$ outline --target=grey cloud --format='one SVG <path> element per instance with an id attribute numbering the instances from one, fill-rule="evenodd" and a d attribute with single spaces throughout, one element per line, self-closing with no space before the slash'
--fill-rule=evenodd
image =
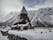
<path id="1" fill-rule="evenodd" d="M 32 5 L 32 7 L 31 8 L 27 6 L 26 7 L 31 10 L 31 9 L 34 10 L 41 8 L 49 7 L 53 7 L 53 0 L 45 0 L 43 3 L 42 0 L 39 1 L 42 1 L 38 3 L 40 4 L 38 4 L 34 5 L 36 4 Z M 41 4 L 41 2 L 42 2 L 42 3 Z"/>

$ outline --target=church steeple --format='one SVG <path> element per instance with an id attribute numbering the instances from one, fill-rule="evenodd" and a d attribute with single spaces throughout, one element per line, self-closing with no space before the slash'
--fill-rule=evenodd
<path id="1" fill-rule="evenodd" d="M 21 11 L 21 14 L 28 14 L 24 6 L 23 7 Z"/>

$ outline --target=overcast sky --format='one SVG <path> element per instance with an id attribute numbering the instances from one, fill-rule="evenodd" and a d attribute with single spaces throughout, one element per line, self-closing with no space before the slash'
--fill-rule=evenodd
<path id="1" fill-rule="evenodd" d="M 4 13 L 6 15 L 7 14 L 11 11 L 20 11 L 23 5 L 28 9 L 33 9 L 31 10 L 40 8 L 45 7 L 52 7 L 53 5 L 53 0 L 0 0 L 0 15 L 1 17 Z"/>

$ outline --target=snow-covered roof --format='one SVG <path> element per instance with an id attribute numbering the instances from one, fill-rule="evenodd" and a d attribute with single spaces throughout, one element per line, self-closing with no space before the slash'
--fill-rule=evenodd
<path id="1" fill-rule="evenodd" d="M 19 24 L 17 25 L 21 27 L 28 26 L 29 22 L 25 24 Z"/>

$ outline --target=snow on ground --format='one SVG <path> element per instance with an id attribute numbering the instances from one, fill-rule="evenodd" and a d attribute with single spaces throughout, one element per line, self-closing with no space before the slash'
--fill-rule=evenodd
<path id="1" fill-rule="evenodd" d="M 36 29 L 25 30 L 21 31 L 11 30 L 8 32 L 10 34 L 17 35 L 21 37 L 27 38 L 29 40 L 53 40 L 53 28 L 50 33 L 48 29 L 44 29 L 34 28 Z"/>

